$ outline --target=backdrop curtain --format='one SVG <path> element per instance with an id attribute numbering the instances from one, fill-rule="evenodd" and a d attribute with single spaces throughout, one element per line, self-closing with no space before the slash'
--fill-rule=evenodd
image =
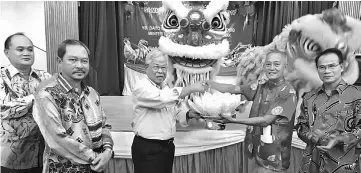
<path id="1" fill-rule="evenodd" d="M 124 2 L 113 2 L 107 1 L 101 2 L 97 1 L 91 2 L 80 1 L 79 12 L 79 39 L 89 47 L 91 53 L 90 60 L 90 70 L 89 75 L 86 80 L 88 84 L 98 91 L 100 95 L 109 95 L 113 96 L 122 94 L 124 83 L 124 68 L 123 41 L 124 33 L 122 28 L 124 28 L 124 15 L 118 15 L 124 13 Z"/>
<path id="2" fill-rule="evenodd" d="M 276 35 L 280 34 L 284 26 L 291 23 L 295 19 L 307 14 L 311 14 L 320 13 L 326 9 L 332 8 L 334 1 L 314 1 L 316 2 L 308 1 L 259 1 L 255 3 L 256 14 L 255 14 L 253 38 L 253 45 L 258 46 L 263 46 L 271 43 L 273 39 Z"/>

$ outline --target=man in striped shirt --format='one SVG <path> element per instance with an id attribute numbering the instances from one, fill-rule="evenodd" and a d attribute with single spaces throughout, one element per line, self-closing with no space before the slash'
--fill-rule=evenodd
<path id="1" fill-rule="evenodd" d="M 39 88 L 38 94 L 36 94 L 34 108 L 34 118 L 38 125 L 47 145 L 44 152 L 44 172 L 60 173 L 76 172 L 84 173 L 99 172 L 103 171 L 112 155 L 113 141 L 110 132 L 110 126 L 106 122 L 106 116 L 100 104 L 100 95 L 92 88 L 84 84 L 82 80 L 87 76 L 89 69 L 89 49 L 81 42 L 77 40 L 65 40 L 60 45 L 58 49 L 58 58 L 61 73 L 42 83 Z"/>

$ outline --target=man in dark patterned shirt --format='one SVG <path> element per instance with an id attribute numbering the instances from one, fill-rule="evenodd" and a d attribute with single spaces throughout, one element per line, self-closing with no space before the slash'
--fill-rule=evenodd
<path id="1" fill-rule="evenodd" d="M 77 40 L 65 40 L 60 45 L 58 49 L 58 59 L 61 73 L 42 83 L 39 89 L 39 93 L 35 96 L 34 113 L 34 120 L 38 123 L 40 130 L 44 137 L 46 144 L 44 156 L 44 172 L 57 173 L 83 173 L 100 172 L 104 170 L 109 160 L 113 154 L 113 142 L 110 131 L 110 126 L 106 122 L 106 116 L 100 104 L 100 95 L 92 88 L 84 84 L 83 79 L 87 76 L 89 69 L 89 50 L 84 43 Z"/>
<path id="2" fill-rule="evenodd" d="M 4 51 L 10 62 L 9 66 L 1 68 L 0 73 L 0 107 L 1 125 L 0 129 L 1 143 L 1 173 L 41 173 L 42 169 L 42 155 L 44 148 L 44 142 L 38 127 L 33 118 L 32 113 L 32 109 L 35 91 L 41 81 L 50 78 L 50 74 L 44 71 L 32 68 L 34 61 L 34 49 L 32 41 L 22 33 L 15 33 L 7 38 L 5 42 L 5 49 Z"/>
<path id="3" fill-rule="evenodd" d="M 254 159 L 253 163 L 255 163 L 251 168 L 250 173 L 265 173 L 282 172 L 289 168 L 290 162 L 290 154 L 293 130 L 297 100 L 296 92 L 291 84 L 284 80 L 284 71 L 287 66 L 287 55 L 276 50 L 268 51 L 263 67 L 263 69 L 268 79 L 266 83 L 260 82 L 254 83 L 250 85 L 234 86 L 236 85 L 221 84 L 214 82 L 208 82 L 208 86 L 221 92 L 228 92 L 238 94 L 243 94 L 247 100 L 253 101 L 252 107 L 250 113 L 249 118 L 241 119 L 237 119 L 230 117 L 225 117 L 221 120 L 215 120 L 222 123 L 235 123 L 248 125 L 245 140 L 245 151 L 250 157 Z"/>
<path id="4" fill-rule="evenodd" d="M 297 129 L 299 138 L 305 142 L 307 146 L 304 152 L 302 164 L 300 169 L 300 173 L 355 173 L 358 166 L 358 154 L 356 154 L 356 146 L 360 141 L 361 133 L 360 129 L 361 107 L 361 92 L 355 86 L 347 84 L 340 76 L 344 69 L 342 64 L 344 59 L 340 50 L 332 48 L 326 50 L 319 55 L 315 60 L 318 71 L 319 77 L 323 81 L 323 85 L 317 89 L 306 94 L 303 98 L 304 100 L 301 106 L 301 113 L 298 119 Z"/>

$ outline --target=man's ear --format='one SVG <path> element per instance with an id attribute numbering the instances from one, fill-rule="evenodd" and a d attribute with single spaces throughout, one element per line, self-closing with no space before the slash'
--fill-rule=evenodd
<path id="1" fill-rule="evenodd" d="M 57 63 L 58 61 L 57 65 L 58 71 L 61 72 L 61 64 L 63 60 L 61 59 L 63 58 L 57 57 Z"/>
<path id="2" fill-rule="evenodd" d="M 57 60 L 58 64 L 61 64 L 62 60 L 62 58 L 58 57 L 57 56 Z"/>
<path id="3" fill-rule="evenodd" d="M 344 63 L 340 64 L 341 69 L 341 73 L 345 72 L 344 71 L 344 64 L 342 64 Z"/>
<path id="4" fill-rule="evenodd" d="M 4 54 L 5 54 L 8 59 L 9 57 L 9 49 L 4 49 Z"/>

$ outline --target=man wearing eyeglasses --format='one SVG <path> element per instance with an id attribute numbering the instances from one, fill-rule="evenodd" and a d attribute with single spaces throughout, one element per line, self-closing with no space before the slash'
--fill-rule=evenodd
<path id="1" fill-rule="evenodd" d="M 135 136 L 133 141 L 131 150 L 135 173 L 171 173 L 175 151 L 175 147 L 173 143 L 174 137 L 176 130 L 176 121 L 178 121 L 181 125 L 186 126 L 190 118 L 200 118 L 199 114 L 191 110 L 187 110 L 183 103 L 179 101 L 190 94 L 196 92 L 204 92 L 207 87 L 200 82 L 181 88 L 182 87 L 169 88 L 164 81 L 166 77 L 168 66 L 168 56 L 158 49 L 154 49 L 146 55 L 146 62 L 147 66 L 146 71 L 147 77 L 139 81 L 138 82 L 132 92 L 133 100 L 134 119 L 132 125 Z"/>
<path id="2" fill-rule="evenodd" d="M 307 145 L 303 155 L 303 159 L 300 172 L 305 173 L 314 173 L 318 172 L 327 173 L 355 173 L 358 165 L 358 158 L 356 154 L 356 146 L 360 141 L 361 133 L 360 129 L 361 125 L 361 92 L 355 86 L 347 84 L 342 78 L 342 74 L 344 70 L 343 62 L 344 58 L 342 52 L 335 48 L 324 50 L 315 60 L 319 77 L 323 81 L 323 85 L 317 89 L 304 95 L 304 100 L 301 106 L 301 113 L 297 121 L 297 132 L 300 139 L 304 141 Z"/>

